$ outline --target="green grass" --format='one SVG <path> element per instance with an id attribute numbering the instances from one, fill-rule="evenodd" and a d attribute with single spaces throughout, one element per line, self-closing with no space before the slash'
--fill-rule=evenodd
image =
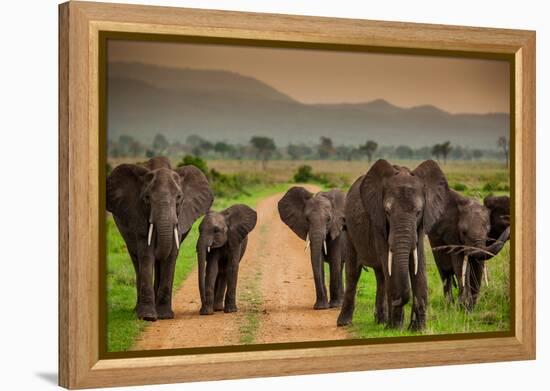
<path id="1" fill-rule="evenodd" d="M 421 333 L 410 332 L 406 329 L 410 320 L 411 303 L 405 306 L 405 317 L 403 330 L 388 329 L 383 325 L 376 324 L 374 320 L 376 280 L 372 270 L 362 272 L 358 286 L 355 311 L 352 325 L 347 327 L 355 337 L 362 338 L 368 338 L 417 335 L 424 334 L 444 334 L 497 331 L 504 331 L 509 330 L 510 323 L 509 242 L 499 254 L 488 262 L 489 287 L 482 285 L 478 302 L 473 312 L 467 313 L 461 309 L 457 303 L 458 288 L 454 288 L 455 304 L 448 304 L 443 295 L 443 288 L 428 241 L 425 245 L 429 291 L 426 329 Z"/>
<path id="2" fill-rule="evenodd" d="M 132 346 L 137 337 L 148 323 L 137 319 L 134 310 L 136 302 L 135 274 L 132 263 L 124 242 L 111 216 L 108 216 L 106 224 L 107 248 L 107 351 L 126 351 Z M 200 219 L 193 226 L 189 234 L 183 243 L 177 261 L 174 282 L 174 293 L 179 287 L 196 265 L 196 255 L 195 248 L 198 237 L 198 227 Z M 287 189 L 289 185 L 284 183 L 279 183 L 266 186 L 259 185 L 247 187 L 248 195 L 242 195 L 231 198 L 220 198 L 216 199 L 213 206 L 213 210 L 222 210 L 233 204 L 241 203 L 254 207 L 260 199 Z M 245 326 L 252 330 L 257 329 L 252 319 L 246 322 L 251 326 Z"/>

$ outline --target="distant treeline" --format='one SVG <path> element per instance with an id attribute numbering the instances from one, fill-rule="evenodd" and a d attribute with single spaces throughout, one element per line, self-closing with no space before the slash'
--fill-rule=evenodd
<path id="1" fill-rule="evenodd" d="M 410 159 L 421 160 L 425 159 L 450 160 L 508 160 L 508 141 L 504 136 L 495 141 L 495 149 L 477 149 L 455 145 L 451 145 L 449 141 L 439 144 L 430 145 L 419 148 L 412 148 L 406 145 L 388 146 L 379 146 L 375 140 L 366 140 L 364 144 L 356 146 L 342 145 L 335 145 L 330 137 L 321 137 L 318 144 L 314 145 L 296 144 L 289 144 L 285 146 L 276 145 L 272 138 L 260 136 L 252 137 L 248 144 L 232 144 L 225 141 L 210 141 L 198 135 L 190 135 L 183 144 L 179 141 L 169 142 L 163 134 L 157 134 L 150 145 L 143 144 L 128 135 L 121 135 L 118 140 L 108 140 L 108 156 L 113 157 L 150 157 L 162 155 L 174 157 L 189 154 L 206 159 L 262 160 L 265 166 L 269 160 L 371 160 L 381 158 L 406 160 Z"/>

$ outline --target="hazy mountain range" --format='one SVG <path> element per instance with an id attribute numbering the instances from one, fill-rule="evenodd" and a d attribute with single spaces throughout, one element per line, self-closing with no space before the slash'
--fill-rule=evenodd
<path id="1" fill-rule="evenodd" d="M 156 133 L 162 133 L 171 141 L 183 141 L 193 133 L 213 141 L 224 140 L 233 142 L 246 143 L 253 135 L 266 135 L 274 138 L 277 144 L 282 146 L 291 143 L 317 144 L 320 136 L 330 136 L 336 144 L 356 145 L 372 138 L 381 145 L 406 145 L 417 147 L 450 140 L 452 144 L 473 147 L 496 149 L 497 138 L 508 133 L 509 115 L 505 113 L 467 114 L 452 114 L 430 105 L 407 108 L 398 107 L 382 99 L 363 103 L 305 104 L 297 101 L 257 79 L 227 71 L 168 68 L 137 63 L 110 63 L 108 69 L 108 138 L 116 139 L 123 134 L 127 134 L 144 143 L 150 143 Z"/>

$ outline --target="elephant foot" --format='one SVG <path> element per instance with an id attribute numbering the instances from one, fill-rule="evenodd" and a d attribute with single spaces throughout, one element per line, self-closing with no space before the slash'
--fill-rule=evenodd
<path id="1" fill-rule="evenodd" d="M 330 308 L 338 308 L 342 306 L 342 304 L 343 300 L 339 299 L 340 300 L 330 300 L 329 305 Z"/>
<path id="2" fill-rule="evenodd" d="M 315 303 L 313 308 L 316 310 L 328 309 L 329 308 L 329 304 L 325 301 L 318 301 Z"/>
<path id="3" fill-rule="evenodd" d="M 224 303 L 222 302 L 218 302 L 220 303 L 215 303 L 214 306 L 214 311 L 223 311 L 224 309 Z"/>
<path id="4" fill-rule="evenodd" d="M 200 315 L 211 315 L 215 312 L 214 311 L 212 306 L 206 306 L 202 305 L 200 311 Z"/>
<path id="5" fill-rule="evenodd" d="M 388 319 L 387 320 L 387 315 L 383 313 L 376 313 L 374 314 L 375 322 L 378 324 L 383 324 L 387 323 Z"/>
<path id="6" fill-rule="evenodd" d="M 154 307 L 145 306 L 143 307 L 138 307 L 137 310 L 137 315 L 138 319 L 149 321 L 156 321 L 158 317 L 156 311 Z"/>
<path id="7" fill-rule="evenodd" d="M 236 304 L 232 304 L 230 305 L 225 305 L 224 310 L 225 314 L 226 313 L 238 312 L 236 311 L 238 310 Z"/>
<path id="8" fill-rule="evenodd" d="M 417 312 L 413 310 L 411 318 L 411 321 L 408 327 L 409 331 L 420 331 L 424 329 L 425 328 L 426 318 L 425 313 L 424 311 L 420 312 Z"/>
<path id="9" fill-rule="evenodd" d="M 341 327 L 344 326 L 350 325 L 352 322 L 352 317 L 351 315 L 343 314 L 341 313 L 338 318 L 337 321 L 337 326 Z"/>
<path id="10" fill-rule="evenodd" d="M 158 319 L 173 319 L 174 317 L 174 313 L 171 308 L 157 308 L 157 315 Z"/>

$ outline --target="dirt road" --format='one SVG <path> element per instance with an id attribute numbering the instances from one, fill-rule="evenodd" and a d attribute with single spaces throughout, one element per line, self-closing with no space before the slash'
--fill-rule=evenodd
<path id="1" fill-rule="evenodd" d="M 277 210 L 277 204 L 283 193 L 268 197 L 257 205 L 258 224 L 249 237 L 249 244 L 245 255 L 241 262 L 237 290 L 239 312 L 228 314 L 219 311 L 210 316 L 199 316 L 200 301 L 198 289 L 198 278 L 196 269 L 191 273 L 175 295 L 173 302 L 175 318 L 151 323 L 142 334 L 134 346 L 133 350 L 167 349 L 176 348 L 231 345 L 255 343 L 272 343 L 345 339 L 350 337 L 343 329 L 335 327 L 339 309 L 314 311 L 315 292 L 309 254 L 304 252 L 304 243 L 280 221 Z M 310 191 L 317 191 L 316 186 L 309 186 Z"/>

